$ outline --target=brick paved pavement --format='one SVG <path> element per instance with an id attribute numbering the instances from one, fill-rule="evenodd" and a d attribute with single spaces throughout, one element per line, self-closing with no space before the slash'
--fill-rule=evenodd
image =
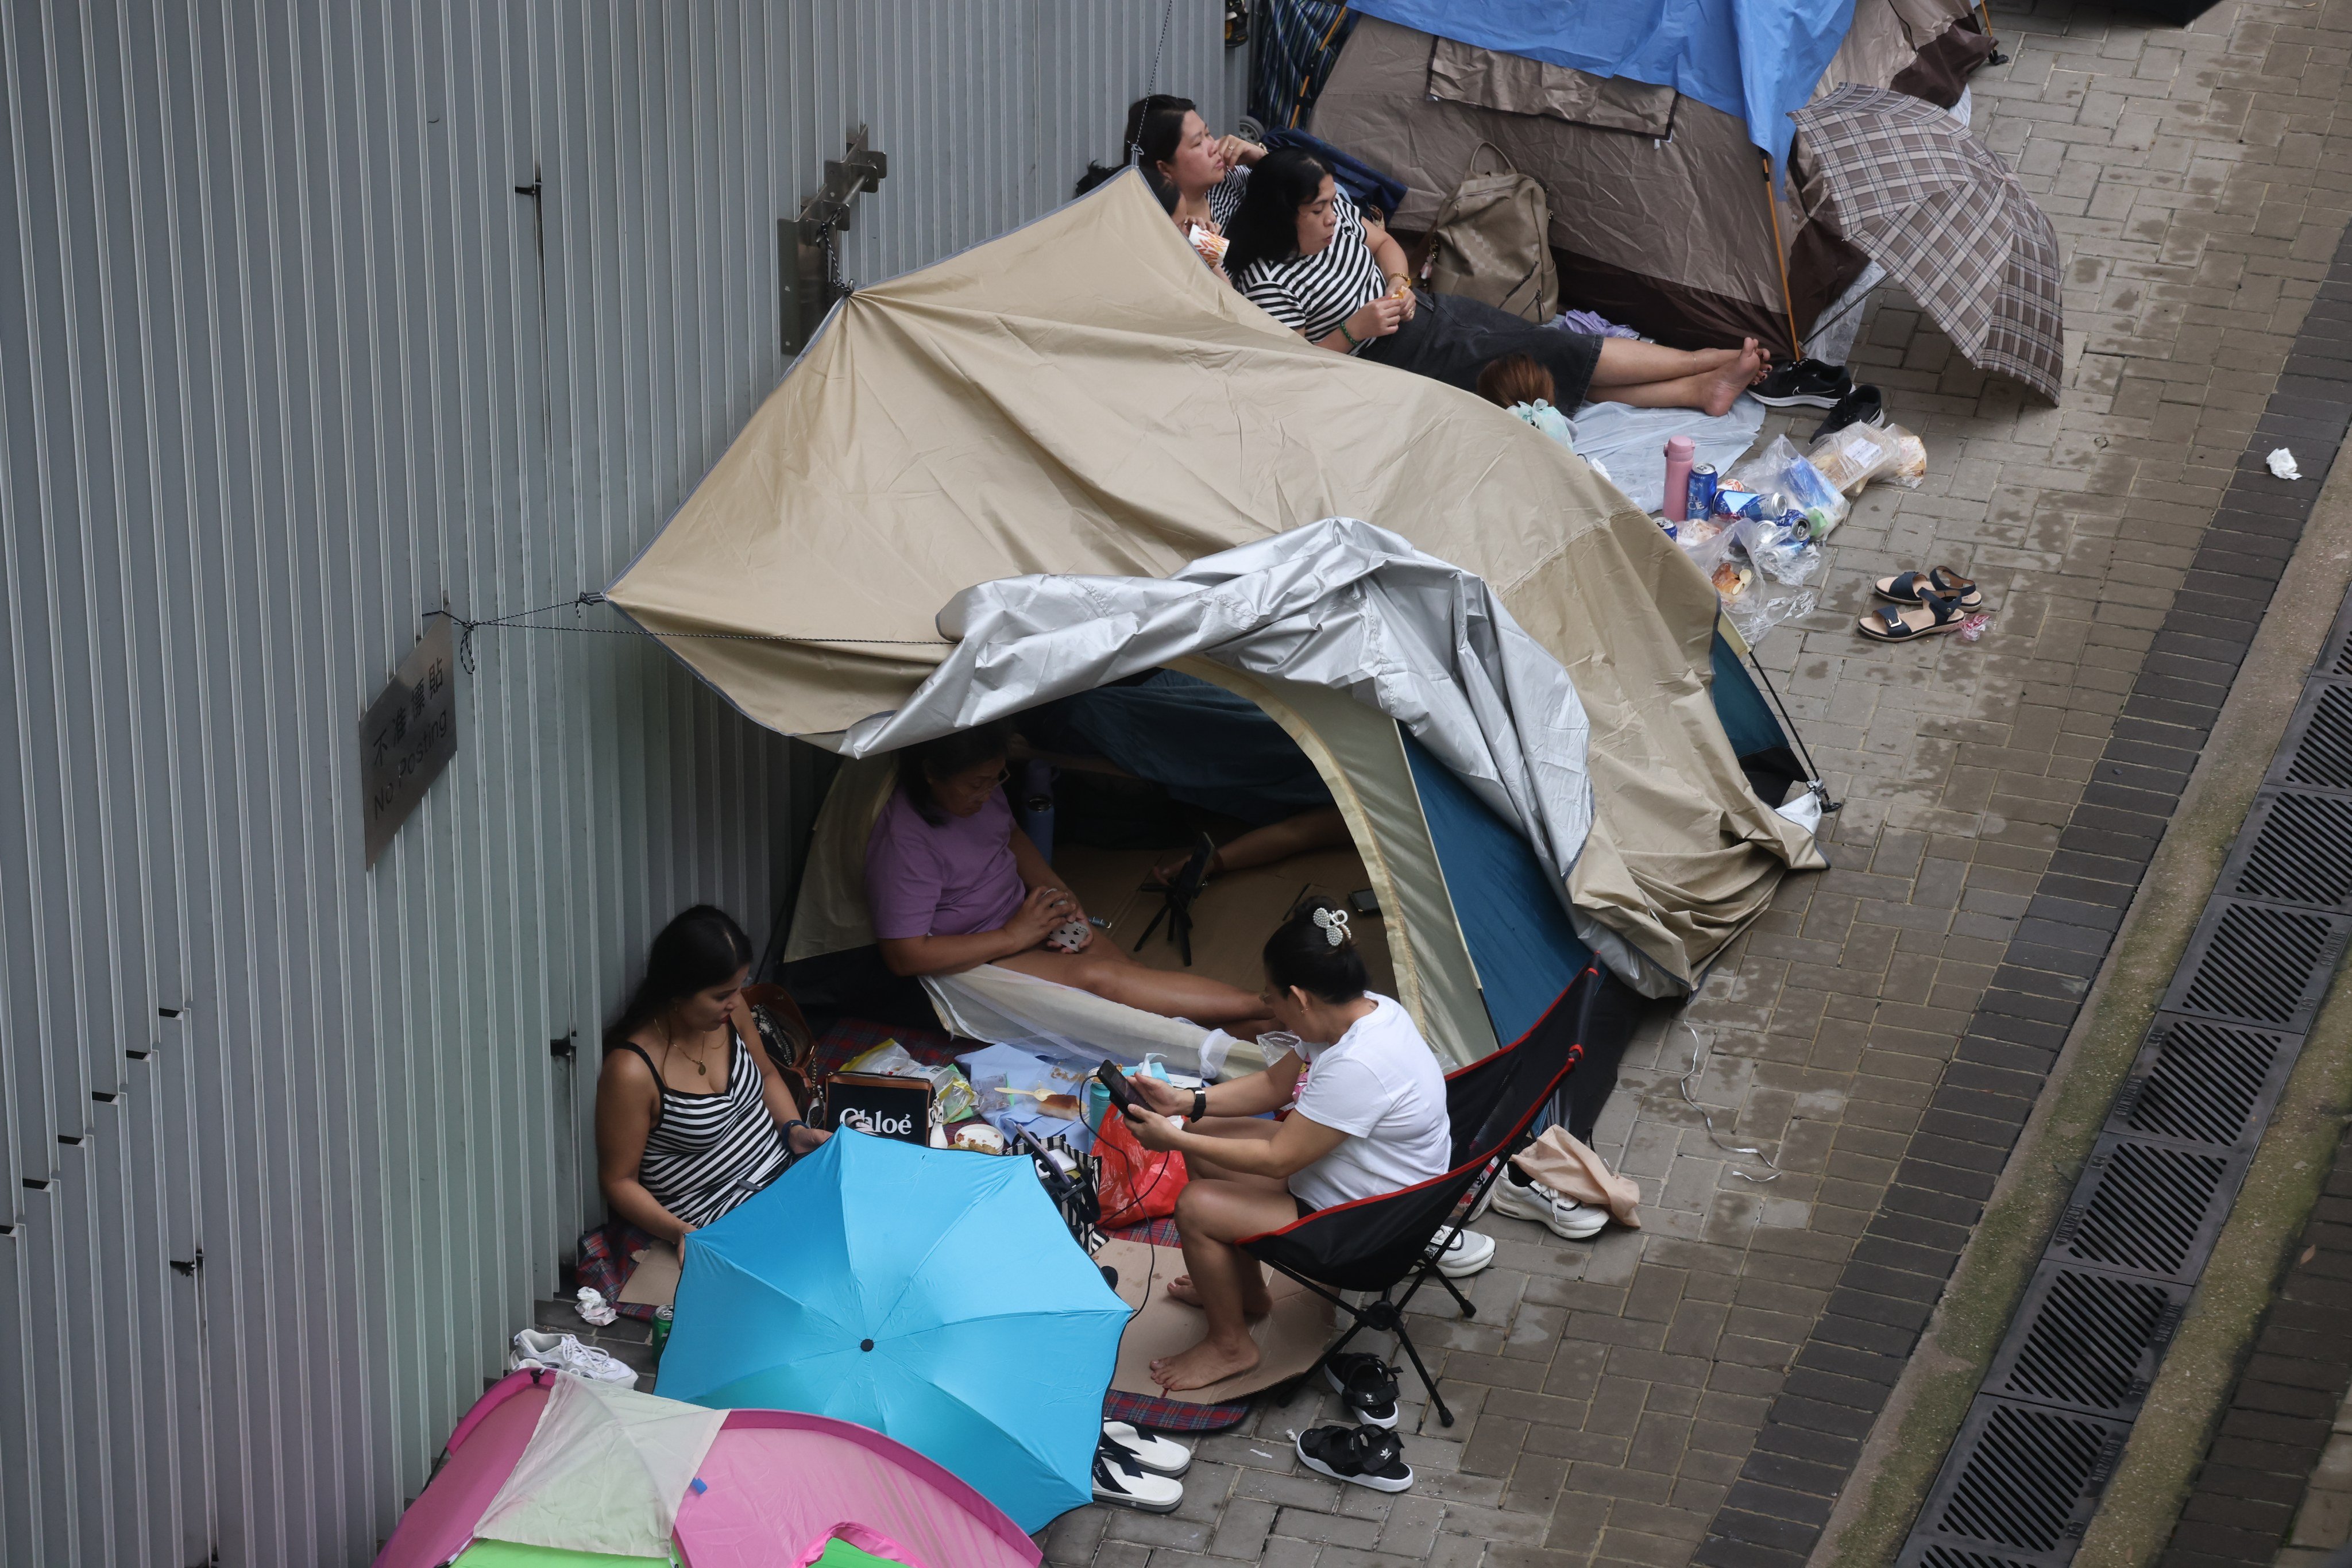
<path id="1" fill-rule="evenodd" d="M 2010 62 L 1975 79 L 1975 124 L 2051 214 L 2067 258 L 2068 389 L 2053 410 L 1970 368 L 1897 296 L 1882 295 L 1853 358 L 1857 374 L 1886 388 L 1892 415 L 1927 438 L 1930 475 L 1919 491 L 1873 489 L 1834 541 L 1822 614 L 1761 647 L 1847 808 L 1825 836 L 1834 870 L 1792 883 L 1686 1010 L 1654 1012 L 1628 1056 L 1596 1142 L 1644 1186 L 1646 1229 L 1580 1245 L 1496 1217 L 1497 1266 L 1474 1282 L 1479 1318 L 1417 1322 L 1416 1339 L 1439 1351 L 1458 1426 L 1407 1431 L 1421 1484 L 1394 1500 L 1295 1473 L 1284 1431 L 1332 1417 L 1319 1394 L 1257 1412 L 1246 1427 L 1203 1443 L 1182 1511 L 1162 1519 L 1086 1509 L 1055 1527 L 1048 1561 L 1129 1568 L 1227 1562 L 1289 1565 L 1687 1563 L 1728 1498 L 1769 1407 L 1880 1200 L 2053 857 L 2063 824 L 2094 831 L 2083 796 L 2136 679 L 2169 655 L 2151 651 L 2268 398 L 2352 207 L 2352 116 L 2343 110 L 2352 2 L 2223 4 L 2185 30 L 2064 2 L 1993 12 Z M 1889 649 L 1861 644 L 1849 628 L 1873 575 L 1942 561 L 1979 577 L 1999 613 L 1983 641 Z M 1848 1461 L 1870 1418 L 1827 1398 L 1776 1459 L 1797 1491 Z M 1675 1086 L 1699 1045 L 1706 1058 L 1691 1086 L 1730 1142 L 1769 1149 L 1785 1174 L 1716 1146 Z"/>

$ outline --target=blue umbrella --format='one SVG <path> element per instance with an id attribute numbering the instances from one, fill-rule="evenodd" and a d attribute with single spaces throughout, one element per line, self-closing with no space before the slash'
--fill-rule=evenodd
<path id="1" fill-rule="evenodd" d="M 689 1236 L 656 1392 L 711 1407 L 789 1409 L 848 1420 L 880 1431 L 946 1467 L 1030 1531 L 1092 1497 L 1091 1470 L 1105 1395 L 1129 1311 L 1069 1233 L 1027 1160 L 941 1151 L 845 1131 L 724 1218 Z"/>

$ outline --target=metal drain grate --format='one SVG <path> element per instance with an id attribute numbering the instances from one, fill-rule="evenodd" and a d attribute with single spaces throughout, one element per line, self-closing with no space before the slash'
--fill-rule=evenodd
<path id="1" fill-rule="evenodd" d="M 1917 1560 L 1923 1568 L 2018 1568 L 2019 1559 L 1994 1556 L 1981 1552 L 1963 1550 L 1938 1545 L 1927 1548 Z"/>
<path id="2" fill-rule="evenodd" d="M 2352 901 L 2352 801 L 2292 792 L 2273 794 L 2258 802 L 2248 821 L 2254 834 L 2241 860 L 2221 879 L 2222 890 L 2234 897 L 2338 909 Z"/>
<path id="3" fill-rule="evenodd" d="M 2220 1220 L 2210 1208 L 2231 1163 L 2226 1157 L 2106 1138 L 2093 1155 L 2076 1202 L 2065 1211 L 2053 1236 L 2053 1253 L 2084 1262 L 2175 1278 L 2202 1264 L 2204 1233 Z"/>
<path id="4" fill-rule="evenodd" d="M 2152 1068 L 2128 1081 L 2116 1104 L 2116 1123 L 2136 1132 L 2227 1148 L 2236 1143 L 2257 1110 L 2261 1105 L 2281 1062 L 2282 1037 L 2193 1019 L 2179 1019 L 2158 1025 L 2152 1037 L 2158 1044 Z"/>
<path id="5" fill-rule="evenodd" d="M 2176 1329 L 2189 1292 L 2183 1288 L 2045 1264 L 2030 1286 L 2019 1316 L 2032 1325 L 2021 1344 L 2005 1348 L 1987 1376 L 1986 1389 L 2037 1403 L 2078 1407 L 2099 1415 L 2120 1415 L 2143 1401 L 2162 1348 Z"/>
<path id="6" fill-rule="evenodd" d="M 2352 689 L 2321 685 L 2291 725 L 2283 746 L 2284 764 L 2279 775 L 2286 782 L 2315 788 L 2352 791 Z"/>
<path id="7" fill-rule="evenodd" d="M 2074 1515 L 2103 1484 L 2114 1460 L 2104 1451 L 2119 1433 L 2112 1426 L 2077 1416 L 1996 1403 L 1985 1408 L 1983 1426 L 1950 1492 L 1929 1526 L 1939 1533 L 2029 1552 L 2050 1552 L 2079 1524 Z"/>
<path id="8" fill-rule="evenodd" d="M 2209 910 L 2183 960 L 2183 974 L 2164 1004 L 2167 1009 L 2204 1013 L 2243 1022 L 2303 1031 L 2331 979 L 2348 924 L 2343 918 L 2271 906 L 2222 901 Z"/>
<path id="9" fill-rule="evenodd" d="M 2135 1064 L 1899 1557 L 1899 1568 L 2067 1568 L 2193 1290 L 2352 934 L 2352 594 L 2348 594 Z"/>

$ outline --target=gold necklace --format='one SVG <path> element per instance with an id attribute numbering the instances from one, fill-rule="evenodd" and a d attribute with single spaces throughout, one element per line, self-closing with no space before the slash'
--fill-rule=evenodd
<path id="1" fill-rule="evenodd" d="M 708 1073 L 707 1066 L 698 1055 L 689 1055 L 689 1061 L 698 1075 L 698 1079 L 707 1080 Z M 667 1048 L 665 1057 L 665 1063 L 677 1048 L 677 1040 L 666 1020 L 663 1026 Z M 699 1051 L 700 1042 L 698 1041 L 696 1049 Z"/>

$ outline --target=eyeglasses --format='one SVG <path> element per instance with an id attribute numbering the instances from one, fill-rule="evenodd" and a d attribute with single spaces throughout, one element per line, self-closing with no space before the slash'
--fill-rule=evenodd
<path id="1" fill-rule="evenodd" d="M 1011 774 L 1008 767 L 999 769 L 993 775 L 982 784 L 956 782 L 951 787 L 971 794 L 984 794 L 992 792 L 1008 782 Z"/>

